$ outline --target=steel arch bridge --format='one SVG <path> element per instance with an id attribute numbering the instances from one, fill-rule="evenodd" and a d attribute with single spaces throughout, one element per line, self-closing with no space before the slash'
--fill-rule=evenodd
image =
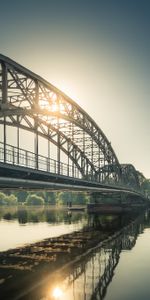
<path id="1" fill-rule="evenodd" d="M 95 122 L 80 106 L 61 91 L 45 80 L 7 57 L 0 55 L 0 124 L 1 132 L 0 157 L 1 169 L 6 166 L 19 167 L 48 172 L 52 174 L 66 176 L 66 178 L 77 178 L 83 181 L 96 183 L 111 186 L 123 186 L 129 189 L 134 189 L 139 190 L 140 186 L 140 181 L 139 174 L 132 165 L 120 165 L 117 157 L 110 143 L 104 133 Z M 34 139 L 34 151 L 20 148 L 20 133 L 21 129 L 25 132 L 32 132 Z M 8 144 L 7 139 L 7 127 L 16 127 L 17 129 L 15 138 L 16 144 L 12 145 Z M 40 155 L 39 147 L 39 138 L 47 139 L 47 156 Z M 52 158 L 52 152 L 55 152 L 55 159 Z M 52 146 L 55 150 L 51 151 Z"/>

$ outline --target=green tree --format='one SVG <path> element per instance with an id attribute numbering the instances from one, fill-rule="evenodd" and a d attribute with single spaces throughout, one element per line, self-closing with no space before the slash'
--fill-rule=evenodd
<path id="1" fill-rule="evenodd" d="M 35 194 L 29 194 L 26 199 L 26 202 L 24 202 L 28 205 L 44 205 L 44 199 L 42 197 Z"/>
<path id="2" fill-rule="evenodd" d="M 25 202 L 27 197 L 29 193 L 30 192 L 24 191 L 18 191 L 20 192 L 16 192 L 14 193 L 18 200 L 18 203 L 24 203 Z"/>
<path id="3" fill-rule="evenodd" d="M 0 205 L 16 205 L 17 203 L 17 197 L 13 194 L 7 195 L 1 192 L 0 193 Z"/>
<path id="4" fill-rule="evenodd" d="M 45 199 L 46 204 L 55 205 L 56 204 L 56 200 L 57 194 L 56 192 L 46 192 Z"/>
<path id="5" fill-rule="evenodd" d="M 0 192 L 0 205 L 4 205 L 7 204 L 6 201 L 6 195 L 4 193 Z"/>
<path id="6" fill-rule="evenodd" d="M 57 192 L 57 197 L 56 201 L 59 205 L 60 204 L 66 205 L 71 202 L 74 205 L 84 205 L 88 203 L 89 201 L 89 195 L 88 197 L 87 193 L 83 192 L 82 193 L 76 192 L 59 192 L 58 194 Z"/>
<path id="7" fill-rule="evenodd" d="M 62 203 L 60 204 L 67 205 L 68 202 L 72 201 L 72 193 L 70 192 L 58 192 L 57 194 L 57 198 L 56 202 L 59 204 Z"/>
<path id="8" fill-rule="evenodd" d="M 5 200 L 7 205 L 16 205 L 17 203 L 17 198 L 14 194 L 10 194 L 12 195 L 6 196 Z"/>
<path id="9" fill-rule="evenodd" d="M 86 193 L 82 192 L 83 193 L 77 193 L 77 199 L 76 200 L 78 204 L 84 205 L 88 203 L 89 201 L 89 197 Z"/>

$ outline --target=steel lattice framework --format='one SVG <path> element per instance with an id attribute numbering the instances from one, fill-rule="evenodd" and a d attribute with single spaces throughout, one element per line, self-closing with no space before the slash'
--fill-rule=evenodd
<path id="1" fill-rule="evenodd" d="M 60 172 L 59 164 L 62 160 L 62 153 L 64 153 L 66 158 L 67 164 L 72 167 L 71 176 L 75 177 L 75 168 L 80 172 L 80 178 L 101 182 L 119 182 L 125 178 L 125 183 L 130 172 L 135 175 L 134 181 L 139 185 L 137 176 L 131 167 L 120 166 L 118 159 L 110 143 L 103 132 L 89 115 L 76 103 L 66 95 L 54 86 L 45 80 L 7 57 L 0 55 L 0 124 L 3 124 L 4 136 L 4 148 L 6 143 L 5 132 L 7 126 L 12 126 L 33 132 L 35 137 L 35 153 L 37 158 L 36 167 L 38 170 L 38 140 L 40 136 L 46 139 L 57 147 L 58 175 Z M 19 137 L 18 139 L 18 150 L 19 148 Z"/>

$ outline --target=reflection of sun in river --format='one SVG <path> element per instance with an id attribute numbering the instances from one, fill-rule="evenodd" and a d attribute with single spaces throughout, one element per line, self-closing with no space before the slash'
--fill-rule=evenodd
<path id="1" fill-rule="evenodd" d="M 63 292 L 61 288 L 57 286 L 58 287 L 54 288 L 52 295 L 54 298 L 55 299 L 59 300 L 59 298 L 60 300 L 63 295 Z"/>

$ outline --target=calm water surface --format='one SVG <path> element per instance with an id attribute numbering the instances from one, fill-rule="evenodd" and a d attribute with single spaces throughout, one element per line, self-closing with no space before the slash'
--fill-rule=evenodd
<path id="1" fill-rule="evenodd" d="M 60 299 L 63 300 L 109 300 L 150 300 L 150 262 L 149 258 L 150 252 L 150 217 L 147 213 L 137 220 L 139 221 L 134 222 L 123 230 L 121 235 L 117 237 L 112 241 L 108 241 L 105 245 L 92 250 L 90 254 L 84 255 L 83 260 L 80 258 L 80 263 L 75 265 L 68 276 L 64 281 L 58 281 L 57 287 L 54 287 L 54 294 L 60 291 Z M 45 298 L 46 300 L 55 298 L 47 294 Z"/>
<path id="2" fill-rule="evenodd" d="M 104 300 L 120 300 L 118 299 L 125 300 L 150 300 L 150 258 L 149 260 L 150 254 L 150 228 L 145 228 L 143 232 L 139 235 L 137 239 L 136 244 L 131 250 L 122 251 L 120 258 L 119 263 L 114 273 L 113 279 L 108 288 L 107 294 Z"/>
<path id="3" fill-rule="evenodd" d="M 0 207 L 0 251 L 3 251 L 30 243 L 32 243 L 43 239 L 57 236 L 75 231 L 81 229 L 84 225 L 86 221 L 85 215 L 81 212 L 77 212 L 72 215 L 68 213 L 67 209 L 61 209 L 50 207 Z"/>
<path id="4" fill-rule="evenodd" d="M 3 208 L 0 215 L 1 245 L 1 249 L 7 249 L 10 247 L 31 242 L 45 238 L 75 231 L 88 226 L 88 230 L 99 230 L 100 234 L 103 232 L 110 232 L 114 235 L 113 239 L 108 239 L 105 243 L 97 244 L 91 249 L 84 250 L 81 255 L 77 252 L 76 259 L 68 263 L 62 267 L 54 274 L 48 276 L 41 285 L 36 282 L 36 288 L 32 292 L 32 296 L 28 298 L 28 295 L 20 299 L 53 300 L 121 300 L 150 300 L 150 262 L 149 258 L 150 252 L 150 214 L 148 211 L 139 216 L 120 215 L 116 216 L 88 215 L 80 212 L 69 214 L 64 210 L 59 210 L 48 208 L 25 208 L 14 208 L 10 210 L 10 208 Z M 122 228 L 120 234 L 115 233 Z M 1 235 L 5 230 L 5 236 Z"/>

